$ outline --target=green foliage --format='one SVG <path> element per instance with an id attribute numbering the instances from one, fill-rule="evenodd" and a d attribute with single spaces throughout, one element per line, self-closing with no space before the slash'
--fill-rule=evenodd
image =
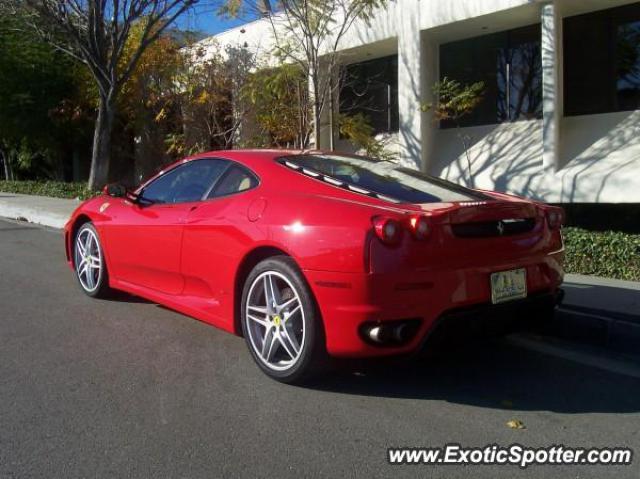
<path id="1" fill-rule="evenodd" d="M 435 121 L 452 120 L 458 129 L 458 137 L 462 144 L 467 163 L 469 186 L 474 187 L 472 168 L 472 163 L 469 151 L 471 139 L 469 135 L 460 132 L 460 119 L 469 114 L 475 109 L 482 100 L 485 86 L 483 81 L 467 85 L 445 77 L 440 81 L 436 82 L 433 87 L 433 93 L 437 99 L 435 103 L 428 103 L 421 106 L 422 111 L 433 111 Z"/>
<path id="2" fill-rule="evenodd" d="M 340 66 L 338 48 L 341 40 L 357 20 L 368 23 L 380 9 L 386 6 L 388 0 L 278 0 L 271 2 L 259 0 L 251 2 L 244 0 L 226 0 L 220 12 L 226 15 L 237 15 L 247 4 L 252 5 L 271 22 L 273 46 L 272 55 L 282 63 L 296 65 L 302 72 L 308 83 L 309 94 L 304 97 L 305 104 L 298 100 L 300 129 L 312 128 L 316 148 L 322 148 L 320 127 L 322 115 L 335 89 L 332 80 L 339 71 Z M 309 135 L 302 135 L 304 149 L 308 146 Z"/>
<path id="3" fill-rule="evenodd" d="M 242 89 L 241 95 L 250 107 L 260 132 L 259 137 L 253 140 L 254 146 L 271 146 L 282 147 L 298 145 L 303 145 L 310 132 L 308 126 L 307 118 L 310 113 L 306 99 L 308 90 L 306 78 L 303 71 L 297 65 L 285 64 L 277 68 L 262 69 L 258 72 L 250 75 Z"/>
<path id="4" fill-rule="evenodd" d="M 92 191 L 88 189 L 86 183 L 71 183 L 52 181 L 0 181 L 0 191 L 8 193 L 12 193 L 72 199 L 78 198 L 83 200 L 98 195 L 98 191 Z"/>
<path id="5" fill-rule="evenodd" d="M 19 11 L 14 14 L 9 12 L 4 5 L 0 5 L 0 149 L 14 173 L 22 177 L 37 177 L 56 176 L 65 158 L 70 156 L 69 149 L 85 137 L 86 132 L 76 110 L 77 78 L 80 67 L 28 30 L 26 13 Z"/>
<path id="6" fill-rule="evenodd" d="M 375 138 L 374 130 L 367 118 L 361 113 L 353 115 L 339 115 L 338 120 L 340 134 L 346 138 L 357 148 L 363 151 L 365 155 L 371 157 L 389 161 L 393 161 L 397 160 L 397 155 L 387 150 L 385 142 Z"/>
<path id="7" fill-rule="evenodd" d="M 423 111 L 433 110 L 435 120 L 452 120 L 457 123 L 460 119 L 473 111 L 482 100 L 485 87 L 484 82 L 479 82 L 467 85 L 445 77 L 440 81 L 435 83 L 433 87 L 433 92 L 437 99 L 436 103 L 429 103 L 422 106 Z"/>
<path id="8" fill-rule="evenodd" d="M 135 130 L 137 127 L 146 126 L 150 117 L 158 123 L 167 118 L 167 110 L 171 108 L 176 89 L 175 80 L 184 62 L 180 50 L 181 45 L 169 35 L 162 35 L 148 47 L 142 53 L 131 75 L 123 85 L 119 100 L 120 113 L 127 122 L 127 127 Z M 143 32 L 148 22 L 144 19 L 132 26 L 129 36 L 125 44 L 123 56 L 121 60 L 121 69 L 125 66 L 136 53 L 139 48 Z"/>
<path id="9" fill-rule="evenodd" d="M 237 18 L 240 14 L 242 10 L 242 0 L 228 0 L 224 2 L 218 8 L 217 14 L 224 18 Z"/>
<path id="10" fill-rule="evenodd" d="M 231 148 L 240 120 L 243 116 L 240 105 L 234 103 L 236 95 L 246 75 L 244 71 L 249 60 L 244 51 L 235 51 L 227 55 L 218 44 L 210 44 L 207 49 L 197 46 L 193 47 L 188 54 L 182 55 L 182 63 L 173 79 L 173 83 L 178 86 L 175 100 L 180 116 L 181 129 L 166 135 L 165 140 L 169 153 L 180 156 L 201 151 Z"/>
<path id="11" fill-rule="evenodd" d="M 593 232 L 573 227 L 563 228 L 563 233 L 565 244 L 566 259 L 565 268 L 568 273 L 574 273 L 600 276 L 625 280 L 640 281 L 640 235 L 635 235 L 612 231 L 602 232 Z"/>

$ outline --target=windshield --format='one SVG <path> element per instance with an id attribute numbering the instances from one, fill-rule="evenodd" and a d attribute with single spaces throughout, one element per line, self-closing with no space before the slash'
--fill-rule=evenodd
<path id="1" fill-rule="evenodd" d="M 353 157 L 338 155 L 319 155 L 315 154 L 289 156 L 280 160 L 286 165 L 310 176 L 317 177 L 324 175 L 329 178 L 320 178 L 328 182 L 360 193 L 377 196 L 394 202 L 409 203 L 460 202 L 484 200 L 491 199 L 482 194 L 456 184 L 410 169 L 401 167 L 391 162 L 377 160 L 361 157 Z"/>

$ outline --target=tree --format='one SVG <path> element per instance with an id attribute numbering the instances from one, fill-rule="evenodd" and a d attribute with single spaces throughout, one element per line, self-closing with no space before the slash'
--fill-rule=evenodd
<path id="1" fill-rule="evenodd" d="M 467 135 L 461 132 L 461 119 L 471 113 L 478 105 L 482 100 L 485 87 L 484 82 L 479 82 L 471 84 L 462 84 L 458 81 L 449 79 L 446 77 L 440 81 L 436 82 L 433 87 L 433 92 L 437 102 L 422 105 L 421 110 L 426 111 L 433 110 L 435 121 L 451 121 L 456 127 L 458 131 L 458 137 L 462 143 L 467 162 L 469 179 L 469 183 L 473 188 L 474 182 L 472 172 L 471 160 L 469 151 L 471 138 Z"/>
<path id="2" fill-rule="evenodd" d="M 178 82 L 181 89 L 181 110 L 185 132 L 185 145 L 188 153 L 205 150 L 231 148 L 239 123 L 238 118 L 242 117 L 241 112 L 234 112 L 233 103 L 233 78 L 227 60 L 216 44 L 214 47 L 206 51 L 200 48 L 194 48 L 186 58 Z"/>
<path id="3" fill-rule="evenodd" d="M 250 75 L 246 82 L 242 91 L 242 96 L 251 107 L 251 112 L 259 130 L 258 137 L 251 141 L 255 146 L 296 147 L 303 147 L 308 144 L 310 131 L 308 127 L 308 87 L 304 74 L 297 65 L 286 64 L 276 68 L 263 68 Z"/>
<path id="4" fill-rule="evenodd" d="M 339 44 L 357 19 L 368 23 L 376 9 L 386 6 L 387 0 L 279 0 L 272 6 L 270 0 L 245 0 L 244 4 L 266 17 L 271 25 L 275 53 L 284 61 L 299 66 L 309 84 L 309 93 L 308 97 L 313 120 L 313 135 L 316 148 L 321 148 L 320 129 L 321 117 L 337 85 L 335 81 L 339 67 Z M 221 13 L 237 15 L 243 3 L 241 0 L 228 0 Z"/>
<path id="5" fill-rule="evenodd" d="M 0 1 L 0 155 L 6 180 L 16 177 L 62 177 L 69 149 L 74 150 L 74 143 L 80 143 L 85 137 L 84 120 L 77 123 L 78 94 L 80 69 L 75 63 L 40 39 L 35 37 L 25 30 L 27 19 L 25 11 L 8 10 L 8 4 Z M 77 130 L 70 141 L 68 131 L 72 122 Z"/>
<path id="6" fill-rule="evenodd" d="M 386 161 L 395 161 L 398 159 L 395 153 L 387 149 L 387 142 L 376 138 L 373 127 L 365 116 L 361 112 L 353 115 L 349 115 L 343 114 L 339 115 L 338 120 L 340 134 L 350 141 L 352 144 L 368 157 L 380 159 Z"/>
<path id="7" fill-rule="evenodd" d="M 184 55 L 180 50 L 184 45 L 182 37 L 188 33 L 167 31 L 152 44 L 142 54 L 134 71 L 122 88 L 118 103 L 119 120 L 118 125 L 124 128 L 116 128 L 114 139 L 123 136 L 123 143 L 131 145 L 134 162 L 133 168 L 128 168 L 128 173 L 133 173 L 134 183 L 156 171 L 157 167 L 172 159 L 164 147 L 164 139 L 169 132 L 181 128 L 181 119 L 178 110 L 177 96 L 179 92 L 176 83 L 184 62 Z M 133 26 L 131 35 L 125 47 L 123 65 L 134 54 L 146 24 L 142 21 Z"/>
<path id="8" fill-rule="evenodd" d="M 97 188 L 107 183 L 111 148 L 111 136 L 118 97 L 124 84 L 131 76 L 145 50 L 183 13 L 199 0 L 25 0 L 21 2 L 14 0 L 18 4 L 25 4 L 33 15 L 30 25 L 38 33 L 49 40 L 56 48 L 86 65 L 90 71 L 97 87 L 99 99 L 98 109 L 94 132 L 89 188 Z M 143 20 L 144 24 L 139 40 L 126 62 L 122 61 L 134 25 Z"/>
<path id="9" fill-rule="evenodd" d="M 223 49 L 215 43 L 206 48 L 196 44 L 182 51 L 180 65 L 173 79 L 175 113 L 180 116 L 179 127 L 165 138 L 169 153 L 173 155 L 193 154 L 198 151 L 231 148 L 236 144 L 239 131 L 248 107 L 242 100 L 242 92 L 246 81 L 253 66 L 253 56 L 243 48 L 228 46 Z"/>

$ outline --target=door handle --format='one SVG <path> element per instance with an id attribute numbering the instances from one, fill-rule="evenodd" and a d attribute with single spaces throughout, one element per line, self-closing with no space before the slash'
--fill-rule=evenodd
<path id="1" fill-rule="evenodd" d="M 182 220 L 183 225 L 184 224 L 193 224 L 202 221 L 202 218 L 192 218 L 190 215 L 199 208 L 200 205 L 191 205 L 193 206 L 189 207 L 188 212 L 184 217 Z"/>

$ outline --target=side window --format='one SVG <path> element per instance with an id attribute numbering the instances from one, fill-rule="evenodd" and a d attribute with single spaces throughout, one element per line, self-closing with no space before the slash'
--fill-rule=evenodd
<path id="1" fill-rule="evenodd" d="M 254 175 L 244 168 L 237 166 L 233 166 L 229 168 L 209 195 L 209 198 L 219 197 L 248 190 L 256 186 L 259 183 Z"/>
<path id="2" fill-rule="evenodd" d="M 142 197 L 155 203 L 178 203 L 198 201 L 202 199 L 204 195 L 215 181 L 222 175 L 228 164 L 227 160 L 206 159 L 202 160 L 195 160 L 176 167 L 158 178 L 142 190 Z"/>

